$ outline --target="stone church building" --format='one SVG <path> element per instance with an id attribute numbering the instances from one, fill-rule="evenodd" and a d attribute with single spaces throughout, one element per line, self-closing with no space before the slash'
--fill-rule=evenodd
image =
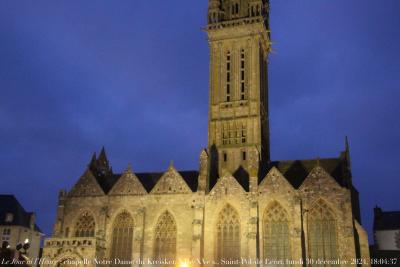
<path id="1" fill-rule="evenodd" d="M 307 160 L 276 161 L 270 159 L 268 92 L 268 56 L 271 49 L 268 0 L 209 0 L 207 31 L 210 53 L 209 111 L 208 147 L 200 153 L 198 171 L 179 171 L 171 164 L 164 173 L 136 173 L 129 167 L 122 173 L 114 173 L 103 149 L 99 155 L 93 155 L 88 167 L 70 191 L 60 191 L 53 236 L 45 240 L 43 260 L 49 260 L 45 266 L 91 265 L 176 266 L 353 266 L 369 266 L 368 237 L 360 222 L 360 211 L 358 191 L 353 187 L 348 143 L 338 157 Z"/>

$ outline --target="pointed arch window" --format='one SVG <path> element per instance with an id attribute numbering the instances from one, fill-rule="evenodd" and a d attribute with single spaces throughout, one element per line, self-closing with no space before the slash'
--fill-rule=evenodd
<path id="1" fill-rule="evenodd" d="M 217 234 L 215 246 L 216 254 L 216 262 L 221 264 L 218 266 L 224 266 L 221 261 L 222 259 L 227 260 L 236 260 L 240 259 L 240 220 L 239 215 L 235 209 L 230 205 L 226 205 L 219 215 L 216 227 L 217 229 Z M 240 266 L 233 264 L 227 264 L 226 266 L 236 266 Z"/>
<path id="2" fill-rule="evenodd" d="M 290 250 L 289 227 L 289 222 L 287 212 L 279 203 L 275 202 L 265 210 L 263 220 L 263 235 L 264 253 L 264 257 L 271 260 L 282 261 L 283 264 L 280 264 L 280 266 L 286 266 L 286 259 L 290 259 Z"/>
<path id="3" fill-rule="evenodd" d="M 125 261 L 130 261 L 132 258 L 133 243 L 134 225 L 134 221 L 130 214 L 125 211 L 118 215 L 115 220 L 113 226 L 112 235 L 111 256 L 111 260 L 118 259 Z"/>
<path id="4" fill-rule="evenodd" d="M 167 211 L 162 214 L 158 220 L 155 230 L 155 234 L 154 253 L 156 260 L 162 260 L 166 259 L 169 261 L 175 261 L 176 257 L 177 233 L 177 227 L 174 219 L 172 215 Z"/>
<path id="5" fill-rule="evenodd" d="M 319 199 L 314 205 L 308 212 L 308 242 L 309 258 L 313 259 L 332 260 L 337 259 L 337 233 L 336 222 L 334 214 L 328 205 L 323 201 Z M 325 266 L 323 267 L 336 266 L 333 264 L 311 264 L 311 266 Z"/>
<path id="6" fill-rule="evenodd" d="M 79 218 L 75 226 L 75 237 L 94 237 L 95 233 L 95 221 L 92 215 L 91 216 L 88 212 L 84 212 Z"/>

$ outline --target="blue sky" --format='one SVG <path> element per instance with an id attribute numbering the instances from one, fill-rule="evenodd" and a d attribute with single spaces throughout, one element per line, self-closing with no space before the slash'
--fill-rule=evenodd
<path id="1" fill-rule="evenodd" d="M 105 145 L 115 171 L 122 171 L 131 162 L 135 171 L 163 171 L 172 159 L 179 169 L 197 169 L 200 150 L 207 145 L 208 65 L 208 47 L 205 34 L 202 30 L 206 23 L 207 1 L 150 0 L 144 1 L 114 1 L 42 0 L 38 1 L 2 0 L 0 4 L 0 158 L 1 183 L 0 193 L 14 193 L 26 208 L 37 212 L 39 225 L 49 235 L 55 217 L 58 189 L 69 189 L 83 172 L 93 152 Z M 400 210 L 399 192 L 400 110 L 400 21 L 398 0 L 332 0 L 271 0 L 271 27 L 274 52 L 270 57 L 270 91 L 271 151 L 273 160 L 314 158 L 338 156 L 344 148 L 344 137 L 349 135 L 354 181 L 360 192 L 364 225 L 371 233 L 373 208 L 377 203 L 385 210 Z"/>

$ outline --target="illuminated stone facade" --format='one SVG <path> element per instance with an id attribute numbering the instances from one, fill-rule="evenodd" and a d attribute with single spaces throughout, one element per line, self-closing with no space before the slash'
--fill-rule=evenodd
<path id="1" fill-rule="evenodd" d="M 60 193 L 57 215 L 53 236 L 45 241 L 44 256 L 61 265 L 68 265 L 68 260 L 98 260 L 107 265 L 114 265 L 113 259 L 131 261 L 133 266 L 154 266 L 153 260 L 168 260 L 164 264 L 188 260 L 189 266 L 257 266 L 302 266 L 300 259 L 314 259 L 308 266 L 351 266 L 356 258 L 369 259 L 367 235 L 360 224 L 358 192 L 352 185 L 348 143 L 338 158 L 285 161 L 271 161 L 269 149 L 268 94 L 268 55 L 270 51 L 269 4 L 267 0 L 210 0 L 207 30 L 210 49 L 210 87 L 208 148 L 200 153 L 200 166 L 198 171 L 179 171 L 171 164 L 165 173 L 135 173 L 130 167 L 122 174 L 113 174 L 104 150 L 98 156 L 94 155 L 86 171 L 70 191 Z M 317 260 L 347 260 L 347 263 L 318 265 Z"/>

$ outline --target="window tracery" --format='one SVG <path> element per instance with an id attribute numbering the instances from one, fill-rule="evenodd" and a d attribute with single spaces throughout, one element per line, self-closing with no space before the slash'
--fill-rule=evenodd
<path id="1" fill-rule="evenodd" d="M 215 247 L 216 251 L 216 257 L 217 263 L 221 263 L 219 265 L 226 266 L 238 266 L 240 265 L 229 264 L 225 265 L 220 262 L 222 259 L 230 261 L 240 259 L 240 220 L 239 215 L 234 208 L 230 205 L 226 205 L 222 211 L 220 212 L 216 227 L 217 227 L 217 234 Z"/>
<path id="2" fill-rule="evenodd" d="M 337 259 L 337 235 L 336 222 L 334 214 L 327 204 L 323 201 L 319 199 L 309 211 L 307 215 L 308 217 L 308 238 L 309 258 L 313 259 L 332 260 Z M 334 264 L 311 264 L 311 266 L 322 266 L 327 267 L 334 266 Z"/>
<path id="3" fill-rule="evenodd" d="M 172 215 L 167 211 L 162 214 L 158 220 L 155 230 L 155 234 L 154 253 L 156 260 L 162 260 L 166 259 L 170 261 L 175 261 L 176 255 L 176 247 L 177 231 L 177 227 L 174 219 Z"/>
<path id="4" fill-rule="evenodd" d="M 280 261 L 281 259 L 286 264 L 286 259 L 290 259 L 290 250 L 289 227 L 289 222 L 288 218 L 287 213 L 283 207 L 279 203 L 275 202 L 267 208 L 264 213 L 263 228 L 264 255 L 264 258 Z M 289 266 L 284 264 L 280 264 L 283 266 Z"/>
<path id="5" fill-rule="evenodd" d="M 111 260 L 117 259 L 125 261 L 129 261 L 132 259 L 133 243 L 134 223 L 133 219 L 129 213 L 125 211 L 118 215 L 115 219 L 113 226 L 112 235 L 111 256 Z M 120 263 L 116 266 L 121 265 Z"/>
<path id="6" fill-rule="evenodd" d="M 91 215 L 87 212 L 86 212 L 81 215 L 76 223 L 75 228 L 75 237 L 94 237 L 95 233 L 95 221 L 92 215 Z"/>

